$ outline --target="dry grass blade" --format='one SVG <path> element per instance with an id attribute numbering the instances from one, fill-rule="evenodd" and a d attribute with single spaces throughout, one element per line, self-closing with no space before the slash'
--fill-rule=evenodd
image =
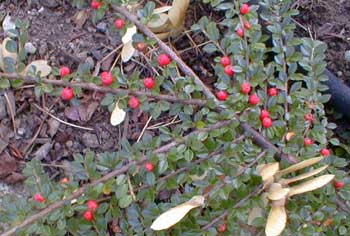
<path id="1" fill-rule="evenodd" d="M 321 161 L 324 157 L 321 156 L 321 157 L 312 158 L 301 162 L 291 166 L 285 169 L 280 171 L 278 174 L 278 176 L 280 176 L 288 174 L 304 168 L 308 167 Z"/>
<path id="2" fill-rule="evenodd" d="M 309 172 L 299 175 L 289 179 L 282 179 L 278 182 L 284 186 L 289 185 L 291 183 L 305 179 L 310 177 L 316 175 L 326 169 L 330 165 L 326 165 L 324 166 Z"/>
<path id="3" fill-rule="evenodd" d="M 317 177 L 311 180 L 305 182 L 301 184 L 291 187 L 290 190 L 289 195 L 290 197 L 295 195 L 311 191 L 315 190 L 324 186 L 334 179 L 335 176 L 330 174 L 329 175 L 325 175 Z"/>
<path id="4" fill-rule="evenodd" d="M 266 236 L 276 236 L 280 235 L 286 226 L 287 218 L 287 216 L 286 211 L 284 206 L 276 205 L 273 204 L 268 217 L 267 222 L 265 229 L 265 232 Z"/>
<path id="5" fill-rule="evenodd" d="M 203 205 L 204 203 L 205 198 L 202 196 L 194 196 L 188 201 L 175 207 L 170 209 L 162 214 L 155 220 L 151 226 L 151 230 L 152 229 L 156 231 L 167 229 L 179 222 L 181 219 L 185 217 L 188 212 L 194 208 L 198 207 Z"/>

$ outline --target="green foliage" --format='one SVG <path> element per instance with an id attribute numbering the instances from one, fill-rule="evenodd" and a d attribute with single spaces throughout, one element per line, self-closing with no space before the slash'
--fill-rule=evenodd
<path id="1" fill-rule="evenodd" d="M 103 182 L 87 186 L 83 194 L 25 228 L 18 231 L 17 235 L 156 235 L 208 236 L 218 235 L 215 224 L 206 230 L 202 228 L 227 210 L 227 216 L 219 222 L 227 224 L 227 231 L 221 235 L 262 235 L 269 209 L 259 195 L 250 198 L 237 208 L 236 204 L 261 184 L 261 178 L 256 175 L 256 165 L 249 166 L 263 149 L 254 143 L 250 134 L 236 142 L 232 142 L 243 134 L 239 122 L 246 122 L 273 144 L 300 161 L 317 156 L 322 148 L 341 145 L 334 135 L 335 124 L 328 121 L 324 111 L 324 104 L 330 97 L 323 93 L 326 89 L 323 72 L 326 65 L 324 61 L 325 43 L 306 38 L 299 38 L 294 35 L 295 27 L 291 17 L 298 13 L 290 8 L 291 0 L 260 0 L 260 6 L 251 6 L 249 13 L 242 18 L 252 24 L 241 39 L 234 31 L 240 26 L 239 1 L 202 0 L 225 17 L 220 23 L 204 17 L 191 27 L 192 31 L 201 33 L 211 41 L 202 48 L 208 57 L 215 58 L 213 64 L 216 80 L 215 89 L 229 92 L 229 100 L 220 103 L 220 110 L 209 100 L 205 106 L 187 105 L 160 100 L 151 100 L 144 96 L 139 96 L 141 111 L 150 115 L 154 119 L 164 116 L 172 120 L 171 125 L 158 126 L 156 133 L 146 131 L 138 142 L 133 143 L 122 139 L 120 151 L 111 153 L 76 153 L 66 170 L 68 183 L 57 182 L 50 179 L 39 161 L 31 160 L 23 171 L 27 179 L 25 184 L 31 196 L 40 192 L 46 201 L 40 204 L 31 198 L 27 199 L 6 196 L 1 203 L 0 221 L 15 225 L 36 212 L 60 200 L 69 198 L 80 186 L 97 180 L 109 173 L 135 161 L 146 159 L 155 165 L 153 172 L 148 172 L 140 165 L 132 164 L 128 170 Z M 337 234 L 348 235 L 350 224 L 347 214 L 335 205 L 336 198 L 349 204 L 349 179 L 346 175 L 348 160 L 332 154 L 323 161 L 331 165 L 327 171 L 346 183 L 345 187 L 336 191 L 331 184 L 322 189 L 290 199 L 286 205 L 289 221 L 286 229 L 282 235 L 325 236 Z M 182 99 L 206 99 L 202 88 L 195 84 L 193 78 L 180 76 L 174 61 L 158 75 L 154 75 L 155 85 L 151 92 L 155 96 L 166 94 Z M 149 228 L 156 217 L 166 210 L 187 201 L 194 195 L 207 195 L 205 207 L 193 210 L 178 224 L 166 231 L 154 232 Z M 111 88 L 138 91 L 143 89 L 140 72 L 135 72 L 127 78 L 118 67 L 112 71 L 114 79 Z M 82 63 L 76 71 L 63 80 L 100 84 L 99 78 L 91 75 L 91 68 Z M 129 94 L 121 92 L 117 95 L 107 92 L 100 104 L 112 111 L 116 102 L 126 111 Z M 250 82 L 253 92 L 261 98 L 258 106 L 248 106 L 248 96 L 239 92 L 242 82 Z M 99 200 L 99 206 L 91 223 L 82 218 L 88 199 Z M 223 54 L 230 56 L 235 74 L 233 78 L 227 77 L 218 61 Z M 267 129 L 262 128 L 259 116 L 262 109 L 267 109 L 273 121 L 273 126 Z M 125 1 L 104 1 L 100 9 L 93 13 L 93 20 L 98 21 L 103 17 L 109 4 L 121 4 Z M 154 4 L 149 3 L 138 14 L 145 23 L 153 17 Z M 58 94 L 50 87 L 46 87 L 39 79 L 35 91 L 38 96 L 43 93 Z M 249 213 L 253 207 L 261 208 L 263 213 L 247 226 Z M 275 150 L 268 150 L 257 164 L 274 162 Z M 10 41 L 5 47 L 10 51 L 18 51 L 18 43 Z M 269 97 L 266 90 L 275 86 L 279 92 L 276 97 Z M 306 113 L 313 113 L 315 121 L 311 123 L 303 120 Z M 136 35 L 137 41 L 155 45 L 152 40 Z M 9 80 L 0 78 L 0 88 L 11 87 Z M 175 140 L 176 144 L 164 153 L 158 150 Z M 229 119 L 229 124 L 213 129 L 208 127 Z M 312 145 L 304 147 L 303 141 L 306 136 L 315 141 Z M 74 0 L 72 4 L 77 7 L 84 7 L 84 1 Z M 264 32 L 259 17 L 269 24 Z M 156 58 L 152 56 L 151 66 L 157 68 Z M 78 85 L 74 94 L 79 94 L 82 90 Z M 289 165 L 283 159 L 280 164 L 284 167 Z M 288 133 L 294 133 L 290 139 L 285 138 Z M 23 44 L 23 39 L 17 39 Z"/>

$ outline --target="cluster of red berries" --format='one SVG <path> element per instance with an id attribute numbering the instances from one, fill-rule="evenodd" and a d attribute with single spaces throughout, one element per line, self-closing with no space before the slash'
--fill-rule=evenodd
<path id="1" fill-rule="evenodd" d="M 83 218 L 88 221 L 89 221 L 89 222 L 93 220 L 94 218 L 93 212 L 98 208 L 98 203 L 96 201 L 92 200 L 88 200 L 87 202 L 87 206 L 88 210 L 86 210 L 83 214 Z"/>
<path id="2" fill-rule="evenodd" d="M 229 76 L 230 76 L 230 77 L 234 75 L 233 66 L 232 67 L 230 57 L 226 56 L 222 56 L 220 60 L 220 64 L 224 67 L 224 73 Z"/>
<path id="3" fill-rule="evenodd" d="M 271 120 L 270 115 L 268 111 L 264 109 L 260 112 L 260 117 L 261 123 L 264 128 L 268 128 L 271 127 L 272 123 L 272 118 Z"/>
<path id="4" fill-rule="evenodd" d="M 244 35 L 244 30 L 243 28 L 244 28 L 248 30 L 252 27 L 251 26 L 249 22 L 247 21 L 243 21 L 243 27 L 238 27 L 236 30 L 237 37 L 238 36 L 242 38 Z M 243 16 L 249 13 L 250 9 L 249 10 L 249 5 L 246 3 L 245 3 L 241 5 L 240 10 L 240 14 Z"/>

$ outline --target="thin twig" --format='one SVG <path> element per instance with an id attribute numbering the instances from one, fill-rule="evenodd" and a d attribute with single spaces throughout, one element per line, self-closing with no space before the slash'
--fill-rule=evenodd
<path id="1" fill-rule="evenodd" d="M 213 99 L 216 105 L 220 108 L 220 102 L 216 99 L 214 94 L 211 91 L 201 80 L 191 68 L 184 63 L 182 59 L 161 40 L 149 29 L 144 25 L 134 16 L 128 12 L 125 8 L 116 6 L 115 5 L 114 9 L 130 21 L 137 26 L 137 28 L 150 38 L 156 41 L 160 48 L 172 58 L 178 65 L 182 72 L 188 76 L 193 77 L 195 84 L 199 86 L 203 89 L 203 93 L 209 98 Z M 262 135 L 246 123 L 241 123 L 241 128 L 246 132 L 252 134 L 252 138 L 254 142 L 255 142 L 261 147 L 268 149 L 274 150 L 277 154 L 276 160 L 285 159 L 290 163 L 296 163 L 297 161 L 295 158 L 289 155 L 285 154 Z M 239 117 L 234 117 L 238 120 L 240 120 Z"/>
<path id="2" fill-rule="evenodd" d="M 200 99 L 183 99 L 168 95 L 154 95 L 150 92 L 140 91 L 134 91 L 126 89 L 114 88 L 98 86 L 98 85 L 92 83 L 88 83 L 70 82 L 59 80 L 41 79 L 42 83 L 54 85 L 64 87 L 79 87 L 83 89 L 88 90 L 104 93 L 110 93 L 118 95 L 123 95 L 127 94 L 137 96 L 146 96 L 158 100 L 172 102 L 181 103 L 185 104 L 192 105 L 204 106 L 207 101 Z M 15 75 L 13 74 L 0 73 L 0 77 L 11 79 L 16 79 L 20 78 L 24 80 L 24 82 L 31 83 L 36 83 L 37 81 L 35 78 L 28 76 Z"/>
<path id="3" fill-rule="evenodd" d="M 6 101 L 8 105 L 9 106 L 7 106 L 10 113 L 11 120 L 13 125 L 13 129 L 14 133 L 17 133 L 16 124 L 14 118 L 14 111 L 12 109 L 10 101 L 8 97 L 7 92 L 5 92 L 4 95 Z"/>
<path id="4" fill-rule="evenodd" d="M 67 203 L 71 202 L 72 200 L 77 198 L 85 192 L 85 189 L 95 186 L 119 175 L 127 172 L 132 166 L 136 165 L 140 166 L 147 160 L 144 156 L 140 160 L 136 161 L 131 161 L 127 164 L 105 175 L 99 179 L 92 182 L 81 187 L 75 191 L 70 196 L 65 199 L 55 202 L 49 205 L 44 209 L 35 214 L 28 217 L 21 223 L 8 230 L 0 235 L 1 236 L 9 236 L 13 234 L 20 229 L 30 224 L 43 217 Z M 159 154 L 163 152 L 169 151 L 172 146 L 173 148 L 174 142 L 171 142 L 172 145 L 164 145 L 168 147 L 166 148 L 162 147 L 155 150 L 153 152 Z M 225 125 L 227 121 L 222 121 L 217 124 Z M 190 134 L 186 136 L 187 138 Z M 177 142 L 181 143 L 182 141 Z"/>
<path id="5" fill-rule="evenodd" d="M 79 126 L 79 125 L 72 124 L 62 120 L 52 114 L 48 111 L 45 110 L 36 104 L 33 104 L 35 108 L 36 107 L 39 110 L 43 112 L 51 117 L 56 120 L 66 125 L 77 128 L 85 130 L 93 131 L 94 129 L 92 128 Z"/>
<path id="6" fill-rule="evenodd" d="M 239 208 L 245 204 L 250 198 L 259 194 L 263 191 L 263 185 L 259 185 L 251 192 L 235 204 L 231 209 L 234 209 Z M 207 230 L 213 226 L 215 224 L 226 217 L 228 213 L 228 210 L 225 210 L 222 214 L 212 220 L 206 225 L 202 227 L 202 230 Z"/>

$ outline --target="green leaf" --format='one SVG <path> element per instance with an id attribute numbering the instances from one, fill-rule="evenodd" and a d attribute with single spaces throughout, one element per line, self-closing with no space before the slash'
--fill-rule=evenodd
<path id="1" fill-rule="evenodd" d="M 12 85 L 10 85 L 10 81 L 7 79 L 0 79 L 0 88 L 3 89 L 8 88 Z"/>
<path id="2" fill-rule="evenodd" d="M 132 201 L 132 197 L 131 195 L 127 195 L 125 196 L 119 200 L 119 207 L 122 208 L 126 208 L 131 204 L 133 200 Z"/>
<path id="3" fill-rule="evenodd" d="M 11 39 L 7 41 L 5 46 L 6 50 L 12 53 L 17 53 L 18 48 L 17 45 L 17 43 L 13 40 Z"/>
<path id="4" fill-rule="evenodd" d="M 206 27 L 206 31 L 208 35 L 209 39 L 214 40 L 212 41 L 217 41 L 219 38 L 220 34 L 215 22 L 210 22 Z"/>

